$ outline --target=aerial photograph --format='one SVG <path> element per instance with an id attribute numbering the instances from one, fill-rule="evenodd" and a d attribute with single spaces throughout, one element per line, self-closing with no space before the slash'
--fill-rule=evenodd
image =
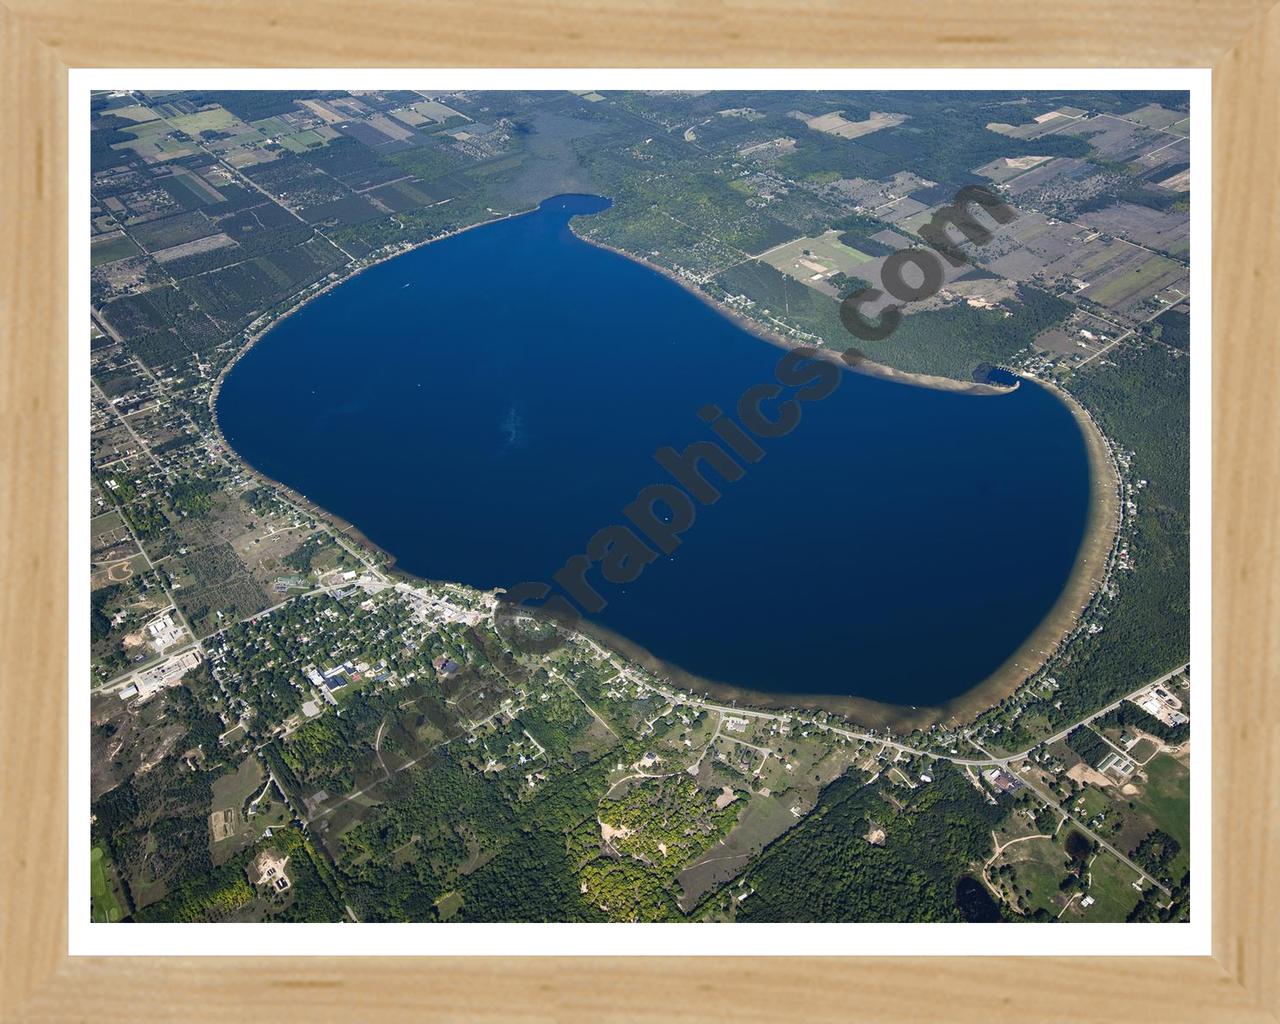
<path id="1" fill-rule="evenodd" d="M 72 280 L 90 299 L 88 356 L 90 420 L 88 681 L 89 722 L 73 721 L 71 743 L 87 749 L 88 833 L 89 923 L 834 922 L 1174 923 L 1191 921 L 1190 410 L 1190 94 L 1184 91 L 233 90 L 93 92 L 88 125 L 90 262 Z"/>

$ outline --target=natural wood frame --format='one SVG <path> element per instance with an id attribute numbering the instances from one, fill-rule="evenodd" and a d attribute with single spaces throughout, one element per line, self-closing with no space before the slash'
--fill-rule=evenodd
<path id="1" fill-rule="evenodd" d="M 1274 482 L 1280 474 L 1277 331 L 1280 307 L 1267 270 L 1280 262 L 1276 214 L 1280 204 L 1275 102 L 1280 96 L 1280 9 L 1267 0 L 1174 0 L 1116 5 L 1097 0 L 1031 5 L 923 0 L 682 5 L 661 0 L 631 10 L 577 0 L 545 0 L 542 5 L 375 0 L 371 3 L 226 0 L 215 5 L 149 0 L 124 5 L 66 0 L 9 0 L 0 10 L 4 168 L 0 190 L 6 257 L 0 265 L 0 915 L 0 1011 L 5 1021 L 231 1019 L 247 1012 L 276 1019 L 651 1020 L 858 1018 L 916 1020 L 1280 1020 L 1277 864 L 1280 699 L 1267 687 L 1280 671 L 1276 627 L 1280 600 Z M 267 66 L 292 62 L 316 66 L 1181 66 L 1214 68 L 1214 416 L 1213 956 L 1200 958 L 872 959 L 289 959 L 69 958 L 66 952 L 66 669 L 67 533 L 66 70 L 74 66 Z"/>

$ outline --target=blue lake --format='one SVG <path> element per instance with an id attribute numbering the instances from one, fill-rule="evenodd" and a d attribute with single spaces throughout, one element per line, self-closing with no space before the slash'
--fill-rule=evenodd
<path id="1" fill-rule="evenodd" d="M 248 463 L 355 525 L 409 573 L 487 588 L 547 580 L 602 527 L 626 522 L 621 510 L 647 485 L 672 480 L 653 458 L 656 449 L 715 438 L 697 412 L 710 403 L 732 412 L 745 389 L 772 382 L 782 353 L 667 278 L 641 265 L 575 238 L 568 219 L 608 205 L 593 196 L 558 196 L 531 213 L 468 231 L 388 261 L 349 280 L 274 327 L 227 375 L 216 409 L 227 441 Z M 980 683 L 1020 646 L 1059 598 L 1085 532 L 1090 477 L 1083 437 L 1069 411 L 1050 392 L 1027 382 L 1008 395 L 978 396 L 909 386 L 842 371 L 833 395 L 804 404 L 802 422 L 786 437 L 758 440 L 767 455 L 730 484 L 707 472 L 724 497 L 703 507 L 677 547 L 623 586 L 588 575 L 608 605 L 590 618 L 662 660 L 708 680 L 774 694 L 838 694 L 908 705 L 939 705 Z"/>

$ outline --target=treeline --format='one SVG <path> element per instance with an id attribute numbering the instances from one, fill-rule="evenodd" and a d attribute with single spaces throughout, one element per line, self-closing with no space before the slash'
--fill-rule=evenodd
<path id="1" fill-rule="evenodd" d="M 1129 547 L 1134 568 L 1118 577 L 1119 593 L 1102 622 L 1102 632 L 1075 641 L 1066 660 L 1052 669 L 1060 685 L 1053 704 L 1044 707 L 1052 725 L 1067 723 L 1189 660 L 1190 585 L 1189 448 L 1189 358 L 1162 345 L 1124 346 L 1108 357 L 1117 364 L 1076 374 L 1067 385 L 1113 441 L 1134 452 L 1130 476 L 1147 482 L 1138 495 L 1138 510 Z"/>
<path id="2" fill-rule="evenodd" d="M 934 780 L 905 795 L 894 789 L 893 799 L 906 802 L 896 814 L 880 788 L 888 783 L 864 785 L 850 775 L 829 786 L 814 812 L 797 827 L 767 848 L 746 877 L 754 892 L 740 904 L 739 921 L 961 921 L 956 901 L 956 883 L 972 862 L 982 859 L 990 849 L 990 831 L 1008 811 L 1007 798 L 992 806 L 958 768 L 945 762 L 934 764 Z M 873 845 L 865 839 L 871 821 L 879 821 L 887 834 L 883 845 Z"/>
<path id="3" fill-rule="evenodd" d="M 946 376 L 970 381 L 974 368 L 982 363 L 1003 364 L 1028 345 L 1036 335 L 1062 321 L 1073 309 L 1067 301 L 1025 284 L 1018 288 L 1018 301 L 1009 304 L 1007 317 L 1004 310 L 977 309 L 961 302 L 941 309 L 911 312 L 909 305 L 898 328 L 886 339 L 865 342 L 853 336 L 840 321 L 839 302 L 783 274 L 767 264 L 757 261 L 738 265 L 720 275 L 707 290 L 715 296 L 745 294 L 761 308 L 788 311 L 788 321 L 804 331 L 816 335 L 835 351 L 857 348 L 871 361 L 909 372 Z"/>
<path id="4" fill-rule="evenodd" d="M 1132 858 L 1154 876 L 1159 877 L 1163 874 L 1164 870 L 1181 852 L 1181 844 L 1167 833 L 1159 829 L 1153 829 L 1139 843 L 1131 853 Z"/>
<path id="5" fill-rule="evenodd" d="M 179 923 L 212 922 L 224 920 L 254 899 L 254 892 L 246 877 L 246 867 L 254 851 L 246 850 L 237 854 L 229 861 L 217 868 L 210 866 L 209 871 L 185 875 L 163 899 L 134 913 L 135 920 L 142 922 L 175 922 Z"/>
<path id="6" fill-rule="evenodd" d="M 1104 759 L 1107 754 L 1112 752 L 1108 744 L 1093 730 L 1087 726 L 1083 725 L 1073 730 L 1066 738 L 1067 745 L 1089 766 L 1095 768 Z"/>
<path id="7" fill-rule="evenodd" d="M 1187 741 L 1190 736 L 1190 724 L 1186 723 L 1174 726 L 1165 724 L 1131 701 L 1125 701 L 1114 709 L 1096 719 L 1096 724 L 1103 728 L 1119 728 L 1130 727 L 1150 734 L 1171 745 L 1177 746 Z"/>
<path id="8" fill-rule="evenodd" d="M 607 786 L 606 777 L 611 764 L 640 755 L 635 751 L 615 748 L 594 763 L 548 781 L 535 799 L 522 806 L 511 827 L 501 837 L 501 848 L 495 856 L 467 878 L 461 889 L 464 902 L 455 920 L 480 921 L 600 921 L 608 918 L 584 898 L 568 852 L 570 834 L 586 822 L 595 825 L 597 800 Z"/>

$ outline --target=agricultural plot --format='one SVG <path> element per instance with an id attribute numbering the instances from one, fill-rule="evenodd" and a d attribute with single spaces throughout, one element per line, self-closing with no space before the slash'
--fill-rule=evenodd
<path id="1" fill-rule="evenodd" d="M 1093 177 L 1098 177 L 1098 168 L 1087 161 L 1071 157 L 1057 157 L 1040 163 L 1015 175 L 1011 173 L 1005 180 L 1005 186 L 1010 195 L 1016 197 L 1031 194 L 1050 196 L 1054 190 L 1070 189 L 1073 195 L 1082 194 L 1082 183 Z M 985 173 L 981 168 L 974 173 Z"/>
<path id="2" fill-rule="evenodd" d="M 1000 122 L 992 122 L 985 125 L 988 130 L 1020 140 L 1033 140 L 1064 129 L 1080 120 L 1085 112 L 1072 107 L 1063 107 L 1042 114 L 1025 123 L 1016 125 Z"/>
<path id="3" fill-rule="evenodd" d="M 1181 845 L 1181 851 L 1167 868 L 1176 881 L 1189 865 L 1190 826 L 1190 772 L 1184 760 L 1163 752 L 1155 757 L 1141 770 L 1145 780 L 1138 806 L 1150 815 L 1156 827 L 1172 836 Z"/>
<path id="4" fill-rule="evenodd" d="M 319 133 L 313 130 L 305 130 L 278 136 L 274 141 L 291 152 L 298 153 L 304 153 L 311 149 L 325 145 L 326 141 Z"/>
<path id="5" fill-rule="evenodd" d="M 1026 157 L 999 158 L 975 169 L 974 173 L 986 177 L 999 184 L 1003 184 L 1024 173 L 1051 160 L 1048 156 L 1024 156 Z"/>
<path id="6" fill-rule="evenodd" d="M 153 120 L 125 130 L 135 137 L 131 140 L 113 144 L 112 148 L 118 150 L 129 150 L 148 163 L 162 162 L 195 154 L 196 150 L 193 144 L 184 143 L 172 137 L 174 129 L 164 120 Z"/>
<path id="7" fill-rule="evenodd" d="M 1063 134 L 1083 138 L 1094 148 L 1102 159 L 1119 163 L 1126 163 L 1137 159 L 1142 155 L 1165 145 L 1169 142 L 1169 137 L 1163 133 L 1109 114 L 1099 114 L 1091 118 L 1063 127 Z"/>
<path id="8" fill-rule="evenodd" d="M 1186 253 L 1189 248 L 1189 220 L 1184 214 L 1160 210 L 1125 202 L 1120 202 L 1080 215 L 1079 221 L 1096 229 L 1175 256 Z"/>
<path id="9" fill-rule="evenodd" d="M 1092 278 L 1089 285 L 1080 295 L 1122 313 L 1135 316 L 1147 302 L 1166 289 L 1172 289 L 1184 294 L 1189 290 L 1187 268 L 1164 257 L 1151 254 L 1141 250 L 1133 250 L 1133 255 L 1111 266 L 1104 272 Z"/>
<path id="10" fill-rule="evenodd" d="M 872 261 L 872 257 L 840 242 L 837 231 L 830 230 L 817 238 L 802 237 L 762 254 L 761 260 L 783 273 L 826 294 L 835 295 L 839 291 L 830 282 L 830 278 L 839 272 L 849 277 L 859 276 L 858 268 Z"/>
<path id="11" fill-rule="evenodd" d="M 866 119 L 859 121 L 851 121 L 843 117 L 843 111 L 837 111 L 815 117 L 809 117 L 798 112 L 792 115 L 803 121 L 810 129 L 845 139 L 855 139 L 884 129 L 902 124 L 909 118 L 906 114 L 872 111 Z"/>
<path id="12" fill-rule="evenodd" d="M 421 102 L 412 105 L 412 110 L 416 113 L 433 121 L 442 123 L 447 121 L 451 118 L 461 118 L 465 120 L 472 120 L 460 112 L 438 101 L 429 100 Z"/>
<path id="13" fill-rule="evenodd" d="M 1035 338 L 1034 345 L 1041 351 L 1079 361 L 1089 358 L 1101 351 L 1116 332 L 1115 328 L 1096 320 L 1088 315 L 1078 313 L 1062 326 L 1045 332 Z"/>
<path id="14" fill-rule="evenodd" d="M 226 201 L 226 197 L 213 186 L 198 175 L 190 172 L 183 168 L 174 168 L 172 173 L 156 181 L 185 203 L 197 206 L 203 206 L 220 204 Z"/>
<path id="15" fill-rule="evenodd" d="M 169 118 L 169 122 L 173 127 L 191 135 L 197 135 L 205 131 L 228 132 L 236 134 L 252 130 L 233 114 L 220 106 L 214 106 L 197 113 Z"/>
<path id="16" fill-rule="evenodd" d="M 1172 125 L 1187 118 L 1185 113 L 1169 110 L 1154 102 L 1122 115 L 1125 119 L 1137 122 L 1149 128 L 1158 129 L 1168 128 Z"/>
<path id="17" fill-rule="evenodd" d="M 226 247 L 238 247 L 233 239 L 223 233 L 216 233 L 151 252 L 153 258 L 162 265 L 194 256 L 207 254 Z"/>
<path id="18" fill-rule="evenodd" d="M 95 267 L 139 254 L 141 251 L 134 241 L 122 232 L 113 232 L 112 234 L 100 236 L 91 241 L 91 266 Z"/>
<path id="19" fill-rule="evenodd" d="M 130 233 L 136 242 L 149 251 L 153 252 L 205 237 L 215 233 L 215 228 L 203 212 L 195 211 L 135 225 L 130 228 Z"/>
<path id="20" fill-rule="evenodd" d="M 389 116 L 412 128 L 416 128 L 422 125 L 432 123 L 432 119 L 410 107 L 404 107 L 389 112 Z"/>
<path id="21" fill-rule="evenodd" d="M 140 104 L 134 104 L 127 106 L 116 107 L 108 111 L 112 116 L 122 118 L 135 123 L 142 123 L 155 120 L 159 117 L 154 111 Z"/>

